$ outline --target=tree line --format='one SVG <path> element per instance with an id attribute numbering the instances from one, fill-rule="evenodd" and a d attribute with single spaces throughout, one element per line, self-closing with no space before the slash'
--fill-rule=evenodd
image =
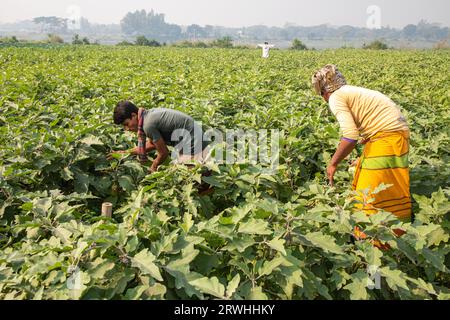
<path id="1" fill-rule="evenodd" d="M 126 14 L 119 24 L 105 25 L 93 24 L 83 17 L 77 22 L 79 29 L 75 30 L 70 29 L 70 20 L 58 17 L 35 17 L 32 24 L 18 24 L 17 28 L 31 30 L 33 25 L 35 30 L 41 33 L 58 34 L 64 35 L 77 33 L 85 35 L 123 35 L 129 38 L 133 37 L 142 36 L 162 42 L 173 42 L 185 40 L 193 41 L 222 38 L 228 36 L 236 40 L 257 40 L 290 41 L 294 38 L 312 40 L 337 39 L 341 40 L 364 39 L 370 40 L 383 39 L 394 39 L 440 41 L 450 38 L 450 28 L 427 22 L 423 20 L 416 25 L 410 24 L 401 29 L 386 27 L 379 29 L 369 29 L 350 26 L 332 27 L 325 25 L 306 27 L 287 24 L 283 27 L 254 26 L 239 28 L 231 28 L 208 25 L 202 26 L 195 24 L 184 26 L 168 23 L 164 15 L 153 11 L 140 10 Z M 13 26 L 9 25 L 7 30 L 13 30 Z"/>

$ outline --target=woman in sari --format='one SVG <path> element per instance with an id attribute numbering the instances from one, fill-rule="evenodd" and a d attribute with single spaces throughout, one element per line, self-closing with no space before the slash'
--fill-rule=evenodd
<path id="1" fill-rule="evenodd" d="M 410 188 L 408 156 L 410 135 L 407 123 L 398 106 L 389 98 L 380 92 L 348 85 L 342 73 L 333 65 L 327 65 L 312 76 L 313 86 L 317 94 L 321 95 L 329 105 L 332 112 L 338 120 L 342 133 L 342 139 L 327 169 L 327 173 L 330 184 L 334 185 L 334 175 L 340 162 L 346 158 L 356 146 L 359 139 L 365 144 L 364 151 L 358 162 L 352 188 L 358 192 L 359 208 L 363 210 L 368 214 L 375 214 L 381 209 L 392 213 L 399 219 L 405 222 L 410 221 L 412 212 Z M 372 193 L 380 184 L 391 185 L 388 188 L 377 193 Z"/>

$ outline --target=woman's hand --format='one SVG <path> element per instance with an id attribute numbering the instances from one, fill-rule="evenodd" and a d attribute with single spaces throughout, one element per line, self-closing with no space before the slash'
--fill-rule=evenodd
<path id="1" fill-rule="evenodd" d="M 327 174 L 330 186 L 333 187 L 334 185 L 334 176 L 337 169 L 337 166 L 333 165 L 329 165 L 327 169 Z"/>

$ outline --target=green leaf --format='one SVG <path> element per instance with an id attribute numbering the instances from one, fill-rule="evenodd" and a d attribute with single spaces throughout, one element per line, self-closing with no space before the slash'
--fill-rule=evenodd
<path id="1" fill-rule="evenodd" d="M 119 184 L 121 187 L 123 189 L 128 192 L 135 190 L 135 186 L 132 177 L 128 176 L 120 176 L 118 180 Z"/>
<path id="2" fill-rule="evenodd" d="M 223 214 L 220 218 L 220 223 L 226 225 L 230 225 L 239 223 L 242 219 L 246 217 L 250 210 L 248 206 L 243 208 L 235 207 L 227 211 L 232 215 L 230 216 L 224 217 Z"/>
<path id="3" fill-rule="evenodd" d="M 288 299 L 292 299 L 293 292 L 294 292 L 294 286 L 303 287 L 302 272 L 300 269 L 294 268 L 290 268 L 287 270 L 283 270 L 282 275 L 283 273 L 283 277 L 281 281 L 282 282 L 280 285 L 282 289 L 286 295 Z"/>
<path id="4" fill-rule="evenodd" d="M 444 255 L 436 251 L 433 251 L 428 248 L 423 248 L 422 250 L 422 254 L 427 261 L 437 269 L 440 271 L 444 272 L 448 272 L 448 270 L 444 263 L 445 259 Z"/>
<path id="5" fill-rule="evenodd" d="M 240 276 L 238 272 L 228 284 L 226 291 L 226 296 L 230 299 L 238 287 L 240 282 Z"/>
<path id="6" fill-rule="evenodd" d="M 336 289 L 340 290 L 347 282 L 350 278 L 350 277 L 347 272 L 346 272 L 343 270 L 335 270 L 333 273 L 333 274 L 330 279 L 335 285 L 336 287 Z"/>
<path id="7" fill-rule="evenodd" d="M 329 252 L 338 254 L 342 254 L 344 253 L 341 247 L 336 244 L 334 238 L 328 235 L 326 235 L 320 232 L 316 232 L 312 233 L 309 233 L 303 236 L 315 246 Z"/>
<path id="8" fill-rule="evenodd" d="M 189 285 L 190 284 L 202 292 L 206 294 L 212 295 L 220 299 L 225 299 L 225 288 L 219 281 L 217 277 L 210 278 L 204 277 L 203 278 L 197 279 L 189 282 Z"/>
<path id="9" fill-rule="evenodd" d="M 258 201 L 257 206 L 257 207 L 263 210 L 272 214 L 278 214 L 278 204 L 276 200 L 268 198 Z"/>
<path id="10" fill-rule="evenodd" d="M 430 294 L 435 295 L 436 295 L 436 292 L 432 284 L 426 282 L 421 278 L 413 279 L 415 278 L 409 278 L 409 282 L 410 281 L 418 286 L 417 287 L 426 291 Z"/>
<path id="11" fill-rule="evenodd" d="M 154 263 L 155 259 L 156 259 L 154 255 L 147 250 L 149 249 L 144 249 L 131 259 L 132 265 L 133 267 L 137 267 L 143 274 L 147 274 L 159 281 L 163 281 L 163 279 L 160 273 L 159 269 Z"/>
<path id="12" fill-rule="evenodd" d="M 190 229 L 191 229 L 194 224 L 194 222 L 192 219 L 192 214 L 186 213 L 185 213 L 183 217 L 183 223 L 180 225 L 184 232 L 187 233 L 188 233 Z"/>
<path id="13" fill-rule="evenodd" d="M 231 242 L 221 249 L 224 250 L 231 251 L 236 250 L 241 253 L 242 253 L 249 247 L 255 244 L 255 241 L 252 236 L 248 235 L 245 235 L 235 238 L 232 239 Z"/>
<path id="14" fill-rule="evenodd" d="M 385 278 L 389 286 L 392 290 L 398 290 L 398 288 L 401 288 L 407 290 L 411 290 L 408 286 L 406 281 L 408 278 L 406 274 L 399 270 L 393 270 L 388 267 L 384 267 L 379 270 L 381 275 Z"/>
<path id="15" fill-rule="evenodd" d="M 96 279 L 103 279 L 108 271 L 113 269 L 115 265 L 113 262 L 101 258 L 97 258 L 94 262 L 91 263 L 89 267 L 88 272 L 91 278 Z"/>
<path id="16" fill-rule="evenodd" d="M 364 300 L 368 299 L 368 294 L 367 290 L 368 282 L 368 274 L 367 274 L 361 270 L 356 273 L 351 275 L 351 283 L 345 286 L 344 289 L 350 291 L 350 298 L 353 300 Z"/>
<path id="17" fill-rule="evenodd" d="M 269 275 L 278 267 L 282 264 L 284 260 L 282 258 L 278 257 L 277 257 L 272 260 L 268 261 L 265 261 L 263 265 L 259 271 L 258 272 L 258 273 L 260 276 Z"/>
<path id="18" fill-rule="evenodd" d="M 147 288 L 147 286 L 141 285 L 134 288 L 128 289 L 125 295 L 125 299 L 130 300 L 135 300 L 139 299 L 146 290 Z"/>
<path id="19" fill-rule="evenodd" d="M 263 291 L 262 287 L 257 286 L 252 288 L 248 297 L 248 300 L 268 300 L 268 298 L 267 296 Z"/>
<path id="20" fill-rule="evenodd" d="M 224 188 L 224 185 L 218 180 L 213 176 L 208 176 L 210 177 L 202 177 L 202 180 L 212 186 L 220 188 Z"/>
<path id="21" fill-rule="evenodd" d="M 196 258 L 200 251 L 194 249 L 194 245 L 190 245 L 190 246 L 183 250 L 182 257 L 178 259 L 171 261 L 166 267 L 174 270 L 180 267 L 180 266 L 184 266 L 188 265 Z"/>
<path id="22" fill-rule="evenodd" d="M 283 239 L 274 239 L 267 243 L 268 245 L 268 246 L 284 255 L 286 255 L 286 251 L 285 250 L 284 245 L 286 241 Z"/>
<path id="23" fill-rule="evenodd" d="M 374 225 L 378 225 L 382 223 L 386 224 L 389 222 L 397 221 L 397 218 L 389 212 L 379 212 L 379 213 L 372 215 L 369 216 L 369 218 L 372 224 Z"/>
<path id="24" fill-rule="evenodd" d="M 254 234 L 267 235 L 272 233 L 268 228 L 268 222 L 267 222 L 263 220 L 252 219 L 254 218 L 250 219 L 246 222 L 241 222 L 238 231 L 240 233 L 250 234 Z"/>
<path id="25" fill-rule="evenodd" d="M 89 175 L 82 173 L 77 173 L 75 176 L 75 191 L 80 194 L 87 193 L 88 193 L 89 189 L 90 182 Z"/>
<path id="26" fill-rule="evenodd" d="M 393 186 L 393 184 L 387 184 L 381 183 L 379 186 L 374 189 L 371 193 L 374 194 L 374 195 L 386 190 Z"/>
<path id="27" fill-rule="evenodd" d="M 81 143 L 91 146 L 92 145 L 104 145 L 102 141 L 97 137 L 92 135 L 90 135 L 81 140 Z"/>
<path id="28" fill-rule="evenodd" d="M 66 229 L 61 226 L 59 226 L 53 230 L 53 234 L 58 238 L 64 243 L 69 243 L 73 233 L 70 231 Z"/>
<path id="29" fill-rule="evenodd" d="M 442 228 L 438 226 L 437 227 L 437 228 L 432 231 L 428 234 L 427 235 L 428 246 L 432 246 L 433 245 L 438 246 L 442 242 L 446 243 L 449 241 L 450 235 Z"/>
<path id="30" fill-rule="evenodd" d="M 33 201 L 33 208 L 35 212 L 42 216 L 47 216 L 52 205 L 52 198 L 40 198 L 42 199 L 37 199 Z"/>
<path id="31" fill-rule="evenodd" d="M 383 257 L 383 252 L 374 246 L 369 242 L 363 242 L 363 243 L 359 245 L 361 246 L 364 253 L 366 262 L 370 265 L 375 266 L 381 266 L 381 257 Z"/>
<path id="32" fill-rule="evenodd" d="M 62 177 L 65 181 L 69 181 L 74 179 L 73 172 L 67 167 L 66 167 L 61 171 L 61 175 Z"/>

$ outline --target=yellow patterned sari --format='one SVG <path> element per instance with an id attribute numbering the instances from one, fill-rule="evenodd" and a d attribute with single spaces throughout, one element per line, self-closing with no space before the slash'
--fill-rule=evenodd
<path id="1" fill-rule="evenodd" d="M 381 209 L 390 212 L 406 223 L 411 221 L 412 211 L 412 205 L 410 191 L 409 162 L 408 163 L 409 145 L 409 140 L 410 136 L 408 131 L 397 131 L 395 132 L 381 132 L 372 137 L 365 146 L 362 157 L 359 159 L 353 183 L 353 189 L 358 191 L 357 199 L 358 203 L 357 208 L 364 210 L 368 215 L 378 213 L 377 209 Z M 376 194 L 370 193 L 382 183 L 392 186 Z M 365 194 L 362 190 L 369 190 Z"/>

